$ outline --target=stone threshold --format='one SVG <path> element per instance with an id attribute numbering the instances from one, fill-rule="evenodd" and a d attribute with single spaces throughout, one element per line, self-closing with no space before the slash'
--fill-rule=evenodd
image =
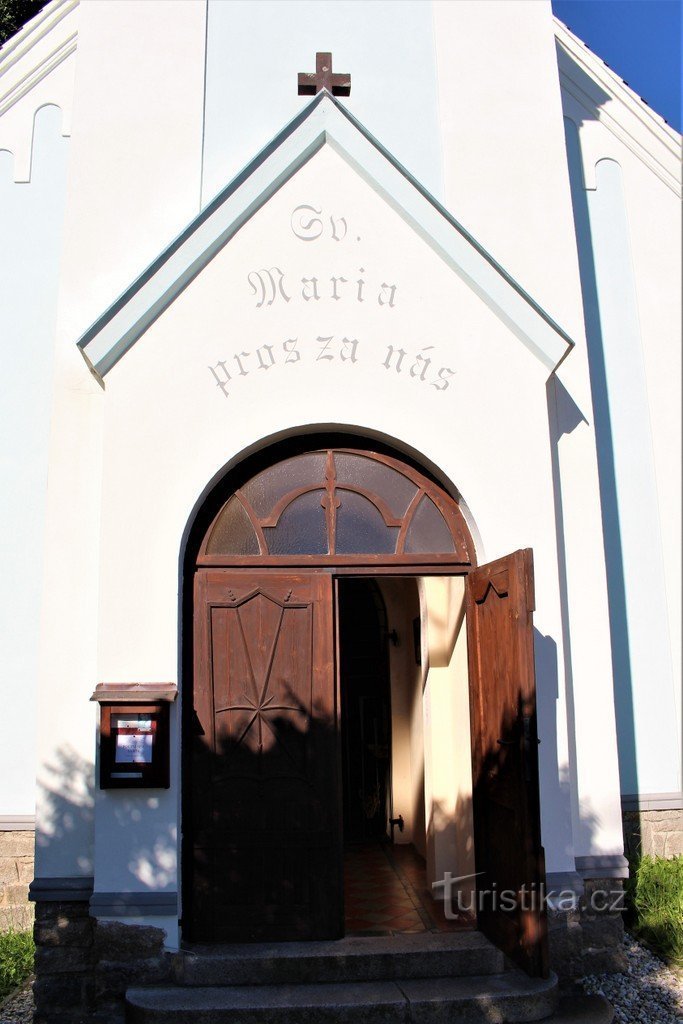
<path id="1" fill-rule="evenodd" d="M 173 956 L 173 975 L 176 983 L 184 985 L 259 985 L 283 983 L 294 984 L 425 978 L 437 978 L 443 976 L 491 975 L 504 971 L 504 956 L 480 931 L 469 932 L 404 934 L 386 937 L 348 936 L 340 939 L 308 942 L 266 943 L 187 946 Z"/>

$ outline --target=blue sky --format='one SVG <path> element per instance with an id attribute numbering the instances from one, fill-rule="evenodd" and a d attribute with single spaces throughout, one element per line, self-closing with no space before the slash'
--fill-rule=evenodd
<path id="1" fill-rule="evenodd" d="M 681 92 L 682 0 L 551 0 L 554 13 L 644 99 L 680 133 L 681 129 Z"/>

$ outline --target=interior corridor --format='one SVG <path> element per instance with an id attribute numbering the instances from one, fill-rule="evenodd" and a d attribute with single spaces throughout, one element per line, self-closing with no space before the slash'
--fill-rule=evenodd
<path id="1" fill-rule="evenodd" d="M 347 935 L 385 935 L 433 932 L 448 932 L 471 927 L 471 922 L 464 917 L 454 920 L 445 919 L 441 903 L 434 900 L 427 888 L 425 863 L 412 846 L 377 842 L 347 847 L 344 857 L 345 916 L 345 931 Z"/>

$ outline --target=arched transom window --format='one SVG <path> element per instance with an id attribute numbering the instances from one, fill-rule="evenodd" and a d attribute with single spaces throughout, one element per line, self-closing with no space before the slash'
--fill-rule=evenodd
<path id="1" fill-rule="evenodd" d="M 428 556 L 459 564 L 473 564 L 472 540 L 457 502 L 440 487 L 413 468 L 386 455 L 351 449 L 327 449 L 307 452 L 288 458 L 258 473 L 234 493 L 222 507 L 207 534 L 199 557 L 202 564 L 228 560 L 249 563 L 256 561 L 352 561 L 371 555 L 388 561 L 421 562 Z"/>

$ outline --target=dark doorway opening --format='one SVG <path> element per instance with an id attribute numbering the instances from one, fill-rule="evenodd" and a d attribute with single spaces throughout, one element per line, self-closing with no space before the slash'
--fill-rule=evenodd
<path id="1" fill-rule="evenodd" d="M 398 645 L 397 657 L 415 660 L 412 630 L 401 639 L 389 620 L 389 607 L 396 613 L 395 605 L 385 603 L 386 591 L 375 579 L 365 578 L 338 579 L 337 604 L 344 854 L 344 907 L 346 935 L 385 936 L 460 930 L 467 922 L 445 919 L 441 905 L 433 900 L 427 881 L 425 859 L 402 831 L 394 814 L 395 798 L 393 791 L 392 764 L 402 741 L 399 737 L 392 751 L 392 644 Z M 397 693 L 395 713 L 402 707 Z"/>
<path id="2" fill-rule="evenodd" d="M 346 845 L 388 840 L 391 811 L 391 703 L 386 609 L 377 585 L 370 579 L 339 580 L 338 611 L 340 663 L 342 775 L 343 783 L 343 832 Z"/>

